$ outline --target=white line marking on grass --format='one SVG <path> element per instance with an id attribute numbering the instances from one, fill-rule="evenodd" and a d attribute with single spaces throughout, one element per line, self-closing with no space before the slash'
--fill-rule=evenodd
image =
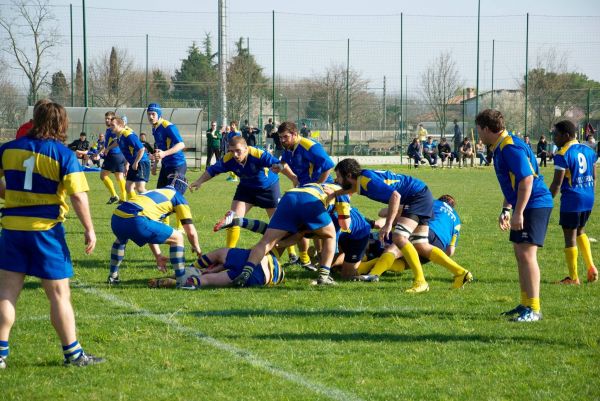
<path id="1" fill-rule="evenodd" d="M 311 380 L 297 373 L 286 371 L 267 361 L 262 359 L 243 349 L 216 339 L 196 330 L 186 327 L 175 320 L 173 314 L 156 314 L 98 289 L 90 287 L 80 286 L 83 291 L 89 294 L 94 295 L 112 303 L 117 306 L 129 309 L 140 314 L 137 316 L 144 316 L 165 324 L 171 327 L 176 331 L 197 338 L 198 340 L 219 350 L 224 351 L 237 358 L 250 364 L 255 367 L 299 385 L 328 398 L 334 400 L 347 401 L 349 400 L 360 401 L 364 400 L 356 396 Z"/>

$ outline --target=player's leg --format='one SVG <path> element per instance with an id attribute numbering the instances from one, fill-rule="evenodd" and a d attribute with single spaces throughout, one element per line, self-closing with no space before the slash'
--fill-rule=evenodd
<path id="1" fill-rule="evenodd" d="M 321 285 L 327 285 L 335 283 L 330 276 L 331 265 L 335 254 L 336 246 L 336 233 L 335 228 L 332 222 L 330 222 L 325 226 L 321 227 L 313 231 L 314 235 L 322 240 L 322 246 L 318 271 L 319 276 L 318 277 L 314 284 Z"/>
<path id="2" fill-rule="evenodd" d="M 127 240 L 122 241 L 116 238 L 111 248 L 110 263 L 110 270 L 109 275 L 107 281 L 108 284 L 115 285 L 120 283 L 119 274 L 119 268 L 124 258 Z"/>
<path id="3" fill-rule="evenodd" d="M 537 257 L 537 253 L 538 245 L 527 243 L 516 243 L 513 244 L 519 272 L 519 278 L 521 289 L 526 294 L 527 298 L 526 306 L 527 306 L 535 313 L 539 315 L 540 311 L 540 272 Z"/>
<path id="4" fill-rule="evenodd" d="M 124 159 L 119 166 L 120 170 L 115 171 L 114 174 L 116 181 L 120 191 L 120 197 L 122 201 L 126 201 L 127 199 L 126 182 L 124 171 L 125 171 L 125 166 Z"/>
<path id="5" fill-rule="evenodd" d="M 163 242 L 169 245 L 169 258 L 172 266 L 175 272 L 176 278 L 178 280 L 178 284 L 181 285 L 182 278 L 185 274 L 185 262 L 184 243 L 184 239 L 183 235 L 180 231 L 171 229 L 171 235 Z"/>
<path id="6" fill-rule="evenodd" d="M 433 231 L 429 230 L 427 240 L 423 240 L 423 235 L 416 234 L 420 229 L 418 226 L 411 239 L 419 255 L 420 256 L 433 262 L 443 267 L 452 273 L 454 279 L 453 281 L 452 288 L 456 289 L 464 287 L 463 285 L 473 280 L 472 274 L 457 263 L 440 248 L 443 247 L 442 243 L 438 240 L 437 236 Z"/>
<path id="7" fill-rule="evenodd" d="M 400 216 L 396 221 L 395 229 L 392 238 L 393 241 L 402 253 L 413 274 L 413 285 L 407 292 L 415 293 L 426 292 L 429 288 L 424 276 L 421 263 L 417 252 L 414 246 L 409 240 L 410 237 L 419 224 L 418 223 L 418 216 L 410 216 Z"/>
<path id="8" fill-rule="evenodd" d="M 378 281 L 378 279 L 385 271 L 389 270 L 396 260 L 402 256 L 402 253 L 398 247 L 394 244 L 389 244 L 384 250 L 384 251 L 369 273 L 369 278 L 364 281 Z"/>
<path id="9" fill-rule="evenodd" d="M 566 224 L 562 226 L 565 245 L 564 252 L 569 275 L 557 283 L 579 285 L 580 281 L 578 275 L 578 271 L 577 260 L 578 256 L 577 237 L 577 229 L 568 227 Z M 566 213 L 561 213 L 561 220 L 565 214 Z"/>
<path id="10" fill-rule="evenodd" d="M 194 264 L 194 267 L 201 269 L 206 269 L 214 265 L 219 264 L 224 264 L 229 248 L 220 248 L 205 254 L 201 255 Z"/>
<path id="11" fill-rule="evenodd" d="M 107 203 L 109 204 L 117 202 L 119 199 L 116 192 L 112 181 L 110 177 L 111 172 L 108 170 L 102 169 L 100 173 L 100 178 L 102 182 L 109 192 L 110 194 L 110 198 L 108 202 Z M 106 167 L 108 166 L 103 166 Z"/>
<path id="12" fill-rule="evenodd" d="M 67 365 L 84 366 L 92 364 L 104 362 L 103 359 L 85 353 L 78 341 L 76 335 L 75 317 L 71 302 L 70 295 L 69 278 L 57 280 L 50 280 L 42 279 L 42 286 L 50 303 L 50 312 L 51 322 L 60 339 L 62 345 L 64 357 L 64 363 Z"/>
<path id="13" fill-rule="evenodd" d="M 135 188 L 135 182 L 133 181 L 127 180 L 126 183 L 126 189 L 127 199 L 131 199 L 136 195 Z"/>
<path id="14" fill-rule="evenodd" d="M 257 266 L 268 252 L 272 250 L 277 242 L 288 235 L 288 231 L 282 229 L 272 228 L 268 228 L 261 239 L 251 250 L 243 269 L 244 272 L 249 272 L 248 276 L 252 274 L 252 272 Z"/>
<path id="15" fill-rule="evenodd" d="M 250 211 L 253 205 L 249 203 L 234 199 L 231 204 L 230 211 L 227 213 L 233 212 L 233 215 L 237 217 L 242 218 Z M 236 247 L 238 241 L 240 236 L 240 230 L 241 230 L 239 226 L 233 226 L 226 229 L 226 242 L 225 246 L 228 248 L 232 248 Z"/>
<path id="16" fill-rule="evenodd" d="M 11 329 L 14 324 L 16 315 L 15 309 L 17 300 L 22 289 L 25 277 L 25 273 L 19 273 L 0 269 L 0 368 L 5 368 L 6 364 L 5 360 L 9 354 L 9 338 Z"/>
<path id="17" fill-rule="evenodd" d="M 580 223 L 577 232 L 577 237 L 576 239 L 578 248 L 580 249 L 586 266 L 587 272 L 587 278 L 588 282 L 594 282 L 598 280 L 598 271 L 595 265 L 593 260 L 589 238 L 585 232 L 584 228 L 587 221 L 592 211 L 587 211 L 581 213 Z"/>

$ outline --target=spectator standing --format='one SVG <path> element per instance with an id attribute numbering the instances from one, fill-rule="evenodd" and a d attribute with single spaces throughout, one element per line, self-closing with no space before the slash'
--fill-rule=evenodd
<path id="1" fill-rule="evenodd" d="M 539 156 L 540 160 L 540 166 L 544 166 L 545 167 L 547 166 L 548 152 L 548 143 L 544 135 L 542 135 L 537 145 L 537 148 L 536 153 L 538 158 Z"/>
<path id="2" fill-rule="evenodd" d="M 422 123 L 418 123 L 417 137 L 421 143 L 425 142 L 426 139 L 428 135 L 428 133 L 427 129 L 425 129 Z"/>
<path id="3" fill-rule="evenodd" d="M 462 144 L 463 140 L 463 136 L 460 128 L 458 124 L 458 120 L 456 118 L 454 121 L 454 134 L 452 138 L 454 149 L 455 157 L 458 161 L 460 167 L 460 148 Z"/>
<path id="4" fill-rule="evenodd" d="M 273 149 L 274 142 L 272 134 L 273 134 L 273 130 L 275 129 L 275 125 L 273 123 L 273 119 L 269 118 L 267 124 L 262 128 L 264 128 L 265 140 L 265 147 L 268 151 L 272 151 Z"/>
<path id="5" fill-rule="evenodd" d="M 216 121 L 211 121 L 211 127 L 206 131 L 207 145 L 207 150 L 206 169 L 211 165 L 212 158 L 214 154 L 216 162 L 221 158 L 221 133 L 217 127 Z"/>
<path id="6" fill-rule="evenodd" d="M 307 127 L 306 123 L 302 123 L 302 127 L 300 131 L 301 136 L 305 138 L 311 137 L 310 136 L 311 132 L 309 128 Z"/>

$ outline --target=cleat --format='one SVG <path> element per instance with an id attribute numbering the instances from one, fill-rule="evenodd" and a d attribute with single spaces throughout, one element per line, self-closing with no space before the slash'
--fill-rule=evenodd
<path id="1" fill-rule="evenodd" d="M 116 202 L 120 202 L 119 197 L 115 196 L 112 197 L 111 196 L 106 204 L 112 204 Z"/>
<path id="2" fill-rule="evenodd" d="M 235 212 L 231 210 L 230 210 L 213 226 L 213 231 L 216 232 L 222 229 L 230 227 L 231 224 L 236 216 Z"/>
<path id="3" fill-rule="evenodd" d="M 288 265 L 290 265 L 297 264 L 299 262 L 299 258 L 298 255 L 290 255 L 288 261 Z"/>
<path id="4" fill-rule="evenodd" d="M 94 356 L 94 355 L 82 353 L 77 359 L 73 360 L 69 360 L 65 359 L 63 365 L 66 366 L 71 366 L 82 367 L 106 362 L 104 358 Z"/>
<path id="5" fill-rule="evenodd" d="M 369 282 L 377 282 L 379 281 L 379 277 L 378 275 L 374 275 L 368 274 L 366 275 L 361 275 L 355 276 L 356 280 L 356 281 Z"/>
<path id="6" fill-rule="evenodd" d="M 7 367 L 6 362 L 4 358 L 5 357 L 0 357 L 0 369 L 5 369 Z"/>
<path id="7" fill-rule="evenodd" d="M 331 276 L 328 276 L 322 277 L 321 276 L 311 282 L 312 285 L 324 286 L 328 286 L 337 285 L 337 284 Z"/>
<path id="8" fill-rule="evenodd" d="M 466 271 L 462 274 L 461 274 L 454 276 L 454 278 L 453 283 L 451 288 L 454 289 L 459 289 L 464 287 L 464 285 L 473 281 L 473 274 L 468 271 Z"/>
<path id="9" fill-rule="evenodd" d="M 531 308 L 527 307 L 519 314 L 519 316 L 513 318 L 509 321 L 516 322 L 534 322 L 542 320 L 542 316 L 541 312 L 534 312 Z"/>
<path id="10" fill-rule="evenodd" d="M 506 316 L 511 316 L 518 315 L 522 314 L 525 309 L 527 309 L 528 308 L 523 305 L 519 304 L 514 308 L 508 311 L 502 312 L 501 315 Z"/>
<path id="11" fill-rule="evenodd" d="M 598 271 L 596 267 L 595 266 L 591 266 L 587 271 L 587 282 L 590 283 L 598 281 Z"/>
<path id="12" fill-rule="evenodd" d="M 118 275 L 115 277 L 114 277 L 111 275 L 109 275 L 107 279 L 107 284 L 112 285 L 118 285 L 120 284 L 120 280 Z"/>
<path id="13" fill-rule="evenodd" d="M 429 291 L 429 286 L 427 282 L 414 282 L 412 287 L 404 291 L 407 293 L 421 293 Z"/>
<path id="14" fill-rule="evenodd" d="M 308 271 L 313 272 L 319 271 L 318 270 L 318 268 L 316 266 L 309 262 L 310 263 L 300 264 L 300 266 L 304 269 Z"/>
<path id="15" fill-rule="evenodd" d="M 572 279 L 568 276 L 563 279 L 557 282 L 556 283 L 556 284 L 569 285 L 580 285 L 580 281 L 577 277 L 577 279 Z"/>

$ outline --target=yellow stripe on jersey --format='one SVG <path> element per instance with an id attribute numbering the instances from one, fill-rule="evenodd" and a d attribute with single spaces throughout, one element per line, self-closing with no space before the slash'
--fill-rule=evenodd
<path id="1" fill-rule="evenodd" d="M 2 226 L 4 229 L 24 231 L 45 231 L 49 230 L 55 226 L 59 221 L 52 219 L 47 219 L 38 217 L 20 216 L 2 216 Z M 62 210 L 63 208 L 61 207 L 61 218 L 65 214 Z"/>
<path id="2" fill-rule="evenodd" d="M 65 175 L 63 179 L 64 188 L 69 196 L 70 195 L 81 192 L 85 192 L 89 191 L 89 186 L 84 172 L 75 172 Z"/>
<path id="3" fill-rule="evenodd" d="M 175 212 L 177 217 L 179 221 L 186 219 L 192 219 L 191 209 L 190 209 L 189 205 L 183 204 L 181 205 L 177 205 L 175 208 Z"/>
<path id="4" fill-rule="evenodd" d="M 248 152 L 249 156 L 256 157 L 254 158 L 260 159 L 264 151 L 261 150 L 251 146 L 248 147 Z"/>
<path id="5" fill-rule="evenodd" d="M 326 198 L 327 200 L 327 194 L 315 188 L 307 187 L 302 187 L 298 188 L 293 188 L 288 191 L 289 192 L 299 192 L 308 193 L 313 196 L 319 200 L 323 203 L 324 207 L 326 207 L 328 203 L 327 204 Z"/>
<path id="6" fill-rule="evenodd" d="M 56 194 L 48 194 L 29 192 L 9 190 L 7 189 L 5 193 L 5 202 L 6 202 L 17 207 L 24 207 L 36 205 L 60 205 Z M 59 190 L 56 192 L 60 193 L 64 191 L 59 184 Z"/>
<path id="7" fill-rule="evenodd" d="M 501 151 L 506 145 L 510 144 L 514 144 L 514 142 L 511 137 L 506 130 L 504 130 L 496 142 L 493 146 L 494 151 L 499 145 Z"/>
<path id="8" fill-rule="evenodd" d="M 580 143 L 575 139 L 572 140 L 564 144 L 557 152 L 558 155 L 560 155 L 564 156 L 568 150 L 571 146 Z"/>
<path id="9" fill-rule="evenodd" d="M 231 152 L 227 152 L 223 157 L 222 161 L 224 162 L 222 163 L 225 163 L 229 161 L 233 158 L 233 154 Z"/>
<path id="10" fill-rule="evenodd" d="M 308 173 L 310 177 L 312 177 L 314 169 L 314 167 L 313 163 L 310 162 L 309 165 L 309 169 Z"/>
<path id="11" fill-rule="evenodd" d="M 359 176 L 358 180 L 359 182 L 358 189 L 357 187 L 359 195 L 362 191 L 367 191 L 368 187 L 368 185 L 371 179 L 364 176 Z"/>
<path id="12" fill-rule="evenodd" d="M 513 173 L 509 171 L 509 176 L 511 184 L 511 188 L 512 186 L 513 190 L 516 190 L 515 185 L 516 185 L 515 181 L 515 177 L 514 173 Z"/>
<path id="13" fill-rule="evenodd" d="M 315 142 L 312 141 L 306 138 L 304 138 L 302 137 L 298 143 L 298 146 L 300 146 L 304 148 L 305 150 L 309 150 L 311 147 L 315 145 Z"/>
<path id="14" fill-rule="evenodd" d="M 2 161 L 4 170 L 26 171 L 26 169 L 23 165 L 23 160 L 27 159 L 33 156 L 36 158 L 34 165 L 33 173 L 38 174 L 48 179 L 55 181 L 60 181 L 60 167 L 58 161 L 50 157 L 27 150 L 17 149 L 10 149 L 10 158 L 4 158 Z"/>

